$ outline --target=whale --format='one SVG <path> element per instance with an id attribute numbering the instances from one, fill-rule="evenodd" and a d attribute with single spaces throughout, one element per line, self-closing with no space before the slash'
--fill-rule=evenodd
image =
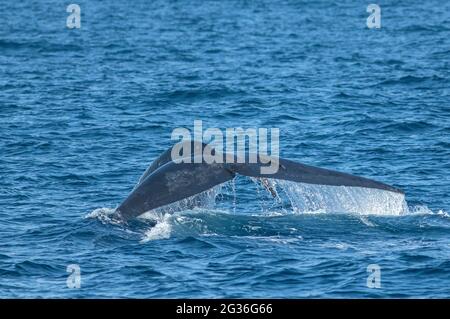
<path id="1" fill-rule="evenodd" d="M 257 160 L 253 163 L 237 158 L 237 156 L 217 151 L 210 145 L 195 141 L 184 141 L 175 144 L 164 152 L 150 164 L 130 193 L 117 208 L 115 212 L 120 219 L 127 221 L 154 209 L 168 205 L 204 192 L 218 185 L 229 181 L 240 175 L 258 179 L 273 194 L 274 194 L 266 180 L 271 179 L 276 179 L 308 184 L 370 188 L 403 194 L 403 191 L 395 187 L 367 178 L 323 168 L 316 167 L 296 162 L 291 160 L 260 155 L 256 156 Z M 178 150 L 188 146 L 191 151 L 186 157 L 176 161 L 172 159 L 174 148 Z M 209 162 L 197 159 L 206 153 L 222 156 L 223 161 Z M 261 168 L 267 165 L 271 160 L 275 161 L 279 166 L 275 173 L 264 173 Z"/>

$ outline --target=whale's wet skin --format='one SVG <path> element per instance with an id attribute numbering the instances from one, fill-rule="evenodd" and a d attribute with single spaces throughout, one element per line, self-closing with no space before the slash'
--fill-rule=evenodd
<path id="1" fill-rule="evenodd" d="M 366 4 L 355 1 L 274 2 L 268 1 L 140 1 L 136 6 L 116 0 L 104 4 L 78 0 L 84 19 L 79 30 L 67 30 L 65 4 L 52 0 L 2 3 L 0 37 L 0 230 L 0 297 L 450 297 L 450 190 L 449 47 L 449 4 L 441 1 L 412 1 L 381 4 L 382 29 L 367 30 Z M 202 119 L 204 127 L 280 127 L 280 156 L 294 161 L 362 176 L 400 188 L 406 195 L 369 189 L 312 185 L 276 180 L 269 181 L 277 196 L 249 177 L 240 176 L 195 197 L 158 208 L 125 222 L 114 217 L 114 213 L 151 162 L 174 143 L 169 137 L 175 127 L 190 127 L 195 119 Z M 367 288 L 367 266 L 375 263 L 381 268 L 381 289 Z M 80 265 L 81 289 L 67 288 L 67 265 Z"/>
<path id="2" fill-rule="evenodd" d="M 120 204 L 115 213 L 116 217 L 125 221 L 141 216 L 143 213 L 173 204 L 182 211 L 191 207 L 201 207 L 204 195 L 196 196 L 204 193 L 209 194 L 210 189 L 234 179 L 238 176 L 246 176 L 259 183 L 277 200 L 282 201 L 277 190 L 277 186 L 288 190 L 288 197 L 291 203 L 298 193 L 307 200 L 302 207 L 303 211 L 313 204 L 318 209 L 338 210 L 354 212 L 372 213 L 371 207 L 382 201 L 389 203 L 389 199 L 396 199 L 404 203 L 404 193 L 399 189 L 386 184 L 358 176 L 303 164 L 274 156 L 268 156 L 263 154 L 243 152 L 239 154 L 219 152 L 209 144 L 194 141 L 189 138 L 173 145 L 153 161 L 143 174 L 134 188 L 124 201 Z M 384 210 L 399 214 L 404 210 L 406 204 L 396 208 L 387 206 Z M 213 161 L 205 160 L 204 153 L 214 153 L 216 157 Z M 274 168 L 267 172 L 267 162 Z M 367 203 L 362 207 L 357 201 Z M 178 151 L 183 155 L 177 158 Z M 344 206 L 339 206 L 341 202 Z"/>

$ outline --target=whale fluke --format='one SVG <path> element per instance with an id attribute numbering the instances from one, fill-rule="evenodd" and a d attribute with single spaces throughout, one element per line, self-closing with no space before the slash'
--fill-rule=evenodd
<path id="1" fill-rule="evenodd" d="M 126 220 L 140 215 L 145 212 L 189 197 L 207 190 L 217 185 L 231 180 L 235 177 L 235 173 L 227 169 L 224 164 L 190 163 L 181 163 L 177 164 L 170 161 L 159 168 L 148 176 L 140 183 L 117 209 L 122 218 Z"/>
<path id="2" fill-rule="evenodd" d="M 200 156 L 205 148 L 211 146 L 198 142 L 180 142 L 184 143 L 191 143 L 191 149 L 190 162 L 175 163 L 171 158 L 172 148 L 188 144 L 176 144 L 160 155 L 149 167 L 142 176 L 133 190 L 125 200 L 119 206 L 116 211 L 123 220 L 128 220 L 156 208 L 173 203 L 200 193 L 234 178 L 238 174 L 251 177 L 277 179 L 310 184 L 371 188 L 404 194 L 401 190 L 377 181 L 349 174 L 302 164 L 285 159 L 257 156 L 257 163 L 239 163 L 234 156 L 224 154 L 230 161 L 223 163 L 213 163 L 209 164 L 205 162 L 195 163 L 194 158 Z M 274 160 L 280 166 L 275 174 L 261 174 L 261 167 L 267 166 L 268 160 Z M 209 151 L 216 152 L 211 148 Z"/>

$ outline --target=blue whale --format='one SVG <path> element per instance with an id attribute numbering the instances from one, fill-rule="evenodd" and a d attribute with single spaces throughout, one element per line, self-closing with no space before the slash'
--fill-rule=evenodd
<path id="1" fill-rule="evenodd" d="M 209 145 L 194 141 L 181 143 L 190 143 L 193 150 L 190 161 L 177 163 L 171 159 L 172 149 L 176 144 L 161 154 L 148 168 L 132 191 L 116 210 L 119 218 L 126 221 L 153 209 L 176 202 L 200 193 L 220 184 L 233 179 L 236 175 L 240 175 L 264 179 L 271 178 L 311 184 L 359 187 L 377 189 L 404 194 L 401 190 L 377 181 L 349 174 L 311 166 L 284 159 L 277 159 L 279 167 L 277 172 L 273 174 L 261 174 L 261 167 L 267 164 L 267 158 L 263 160 L 259 155 L 256 163 L 239 163 L 236 159 L 222 163 L 207 163 L 203 161 L 195 164 L 194 157 L 201 155 Z M 216 150 L 211 149 L 212 155 Z"/>

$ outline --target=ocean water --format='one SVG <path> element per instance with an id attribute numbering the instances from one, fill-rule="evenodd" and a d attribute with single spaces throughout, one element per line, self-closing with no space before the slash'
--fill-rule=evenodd
<path id="1" fill-rule="evenodd" d="M 67 1 L 1 1 L 0 22 L 0 297 L 33 298 L 174 298 L 178 297 L 383 298 L 449 298 L 450 287 L 450 1 L 381 1 L 381 29 L 367 29 L 367 1 L 145 1 L 73 1 L 81 6 L 81 29 L 67 29 Z M 182 205 L 154 211 L 124 225 L 111 220 L 112 211 L 126 197 L 152 160 L 171 145 L 170 134 L 175 127 L 192 128 L 194 119 L 203 120 L 204 127 L 280 127 L 280 150 L 282 157 L 308 164 L 365 176 L 399 187 L 407 194 L 405 198 L 382 192 L 276 182 L 280 198 L 274 199 L 251 180 L 242 177 L 205 193 L 202 207 L 186 210 Z M 367 282 L 372 264 L 379 265 L 381 288 L 369 288 Z M 66 268 L 74 264 L 80 267 L 81 288 L 68 288 L 74 277 Z"/>

